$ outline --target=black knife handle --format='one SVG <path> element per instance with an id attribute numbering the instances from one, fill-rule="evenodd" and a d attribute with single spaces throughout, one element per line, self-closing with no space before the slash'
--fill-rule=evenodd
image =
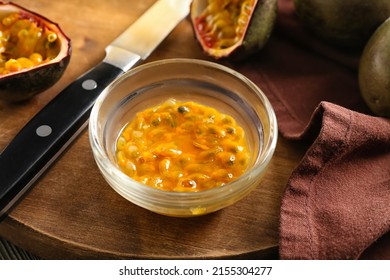
<path id="1" fill-rule="evenodd" d="M 36 115 L 26 125 L 7 146 L 0 155 L 0 217 L 8 211 L 28 189 L 32 186 L 34 182 L 57 157 L 71 141 L 75 137 L 76 137 L 87 124 L 92 107 L 100 93 L 117 77 L 124 73 L 121 69 L 104 62 L 102 62 L 91 70 L 72 83 L 61 92 L 47 105 Z"/>

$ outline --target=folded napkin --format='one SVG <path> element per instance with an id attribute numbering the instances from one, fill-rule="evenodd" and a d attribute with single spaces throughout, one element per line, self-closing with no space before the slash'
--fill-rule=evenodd
<path id="1" fill-rule="evenodd" d="M 302 135 L 302 138 L 318 135 L 302 161 L 292 174 L 282 201 L 281 214 L 280 253 L 282 258 L 291 259 L 357 259 L 374 242 L 390 230 L 390 121 L 361 114 L 324 101 L 316 110 L 309 125 Z"/>
<path id="2" fill-rule="evenodd" d="M 295 14 L 292 0 L 279 0 L 279 11 L 277 25 L 266 47 L 249 61 L 230 65 L 248 77 L 263 89 L 275 109 L 281 136 L 296 141 L 308 141 L 311 145 L 301 162 L 292 173 L 282 201 L 280 220 L 280 258 L 285 259 L 355 259 L 359 258 L 390 259 L 390 120 L 372 116 L 359 93 L 357 73 L 360 52 L 347 53 L 327 45 L 314 37 L 303 28 Z"/>

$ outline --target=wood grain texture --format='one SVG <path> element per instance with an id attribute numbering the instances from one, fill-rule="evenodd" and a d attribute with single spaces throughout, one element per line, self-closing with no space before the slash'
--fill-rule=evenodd
<path id="1" fill-rule="evenodd" d="M 171 218 L 152 213 L 128 202 L 111 189 L 101 175 L 94 161 L 86 130 L 76 140 L 39 180 L 34 187 L 0 224 L 0 235 L 17 245 L 42 258 L 53 259 L 198 259 L 225 258 L 277 258 L 279 211 L 282 194 L 292 171 L 302 157 L 307 148 L 280 138 L 273 160 L 262 184 L 247 197 L 232 206 L 213 214 L 195 218 Z M 60 24 L 65 33 L 72 39 L 73 52 L 70 64 L 64 75 L 56 85 L 30 101 L 12 105 L 0 102 L 0 150 L 6 146 L 27 121 L 31 118 L 60 91 L 74 79 L 98 63 L 104 56 L 104 48 L 122 31 L 147 9 L 154 1 L 132 1 L 74 0 L 62 1 L 40 0 L 33 1 L 21 0 L 15 2 L 27 8 L 37 12 Z M 194 38 L 189 20 L 184 20 L 146 61 L 151 61 L 164 58 L 185 57 L 207 59 L 201 51 Z"/>

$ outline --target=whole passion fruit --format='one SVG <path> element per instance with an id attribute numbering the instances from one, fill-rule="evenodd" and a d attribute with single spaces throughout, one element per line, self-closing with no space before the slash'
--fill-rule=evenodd
<path id="1" fill-rule="evenodd" d="M 272 32 L 277 14 L 277 0 L 193 0 L 191 7 L 191 20 L 196 39 L 206 54 L 216 59 L 222 59 L 241 60 L 258 51 L 266 44 Z"/>
<path id="2" fill-rule="evenodd" d="M 13 3 L 0 3 L 0 99 L 10 102 L 26 100 L 52 86 L 63 74 L 70 60 L 71 52 L 71 43 L 69 38 L 65 35 L 57 24 L 52 22 L 46 18 Z"/>
<path id="3" fill-rule="evenodd" d="M 294 0 L 295 9 L 298 16 L 304 25 L 316 35 L 328 43 L 340 47 L 351 49 L 362 49 L 370 37 L 379 25 L 385 21 L 390 15 L 390 1 L 388 0 L 334 0 Z"/>
<path id="4" fill-rule="evenodd" d="M 360 91 L 363 98 L 368 106 L 377 116 L 390 117 L 390 67 L 389 69 L 390 61 L 390 17 L 377 29 L 368 42 L 363 51 L 360 62 L 359 69 L 359 81 Z"/>

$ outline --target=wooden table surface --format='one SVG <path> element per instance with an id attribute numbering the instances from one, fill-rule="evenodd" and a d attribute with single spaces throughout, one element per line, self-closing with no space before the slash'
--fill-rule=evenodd
<path id="1" fill-rule="evenodd" d="M 290 175 L 307 148 L 279 137 L 276 152 L 263 183 L 247 197 L 232 206 L 212 214 L 195 218 L 171 218 L 152 213 L 132 204 L 113 191 L 100 174 L 92 155 L 87 132 L 85 130 L 36 183 L 34 187 L 0 224 L 0 236 L 42 258 L 55 259 L 123 259 L 127 258 L 148 259 L 278 258 L 278 239 L 279 211 L 282 195 Z M 98 0 L 72 0 L 62 1 L 40 0 L 15 0 L 14 2 L 43 15 L 60 24 L 65 33 L 72 39 L 73 52 L 70 64 L 61 80 L 54 86 L 37 97 L 25 103 L 12 105 L 0 102 L 0 151 L 4 148 L 27 122 L 60 91 L 73 80 L 103 59 L 105 47 L 152 4 L 154 0 L 135 1 L 123 0 L 110 1 Z M 149 58 L 146 62 L 166 58 L 182 57 L 207 59 L 198 47 L 193 35 L 190 22 L 186 19 L 180 24 Z"/>

